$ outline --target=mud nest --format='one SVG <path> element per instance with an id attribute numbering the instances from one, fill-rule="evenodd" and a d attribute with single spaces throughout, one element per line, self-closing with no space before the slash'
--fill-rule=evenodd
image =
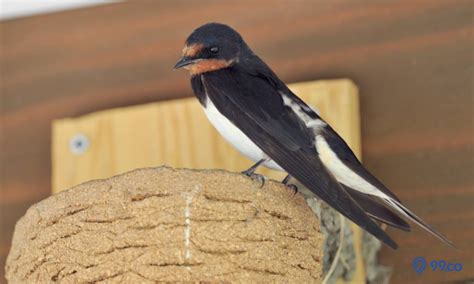
<path id="1" fill-rule="evenodd" d="M 32 206 L 16 225 L 12 246 L 6 265 L 6 276 L 10 283 L 27 282 L 45 283 L 50 282 L 115 282 L 142 283 L 159 281 L 248 282 L 293 282 L 297 283 L 320 282 L 322 275 L 322 251 L 323 241 L 318 221 L 302 197 L 280 183 L 268 181 L 261 187 L 260 183 L 240 174 L 214 170 L 177 170 L 163 167 L 136 170 L 107 179 L 88 182 L 50 197 Z"/>

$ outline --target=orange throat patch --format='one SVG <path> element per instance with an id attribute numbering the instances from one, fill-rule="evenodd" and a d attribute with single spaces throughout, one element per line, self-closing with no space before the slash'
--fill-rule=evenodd
<path id="1" fill-rule="evenodd" d="M 226 68 L 230 66 L 234 63 L 234 60 L 227 60 L 209 59 L 205 59 L 197 62 L 191 65 L 184 67 L 189 70 L 191 75 L 198 75 L 204 73 L 221 69 Z"/>

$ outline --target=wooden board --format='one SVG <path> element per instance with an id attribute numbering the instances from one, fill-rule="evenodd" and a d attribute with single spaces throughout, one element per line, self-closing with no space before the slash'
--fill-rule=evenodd
<path id="1" fill-rule="evenodd" d="M 421 230 L 408 234 L 393 229 L 389 232 L 400 245 L 398 252 L 384 248 L 380 258 L 383 263 L 394 267 L 393 283 L 430 283 L 474 279 L 474 269 L 466 269 L 458 273 L 426 272 L 418 276 L 410 266 L 415 256 L 461 262 L 467 268 L 474 267 L 474 221 L 474 124 L 472 119 L 473 73 L 472 52 L 474 48 L 472 0 L 448 1 L 407 0 L 397 1 L 338 1 L 316 0 L 286 1 L 255 1 L 244 3 L 240 1 L 131 1 L 0 22 L 0 268 L 4 265 L 15 223 L 30 205 L 48 196 L 51 191 L 51 120 L 77 116 L 99 110 L 192 96 L 186 74 L 172 71 L 172 67 L 180 54 L 185 37 L 197 26 L 210 21 L 225 22 L 237 28 L 257 54 L 262 57 L 286 83 L 328 78 L 352 78 L 360 89 L 363 153 L 365 165 L 418 214 L 451 238 L 460 247 L 459 251 L 449 249 Z M 0 282 L 4 282 L 3 269 L 0 269 Z"/>

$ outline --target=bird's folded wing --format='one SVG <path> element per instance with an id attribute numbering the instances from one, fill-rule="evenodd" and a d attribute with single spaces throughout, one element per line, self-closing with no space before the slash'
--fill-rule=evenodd
<path id="1" fill-rule="evenodd" d="M 387 206 L 386 202 L 375 196 L 368 195 L 352 189 L 342 184 L 341 185 L 362 208 L 369 216 L 379 221 L 396 228 L 406 231 L 410 231 L 411 229 L 408 223 L 390 209 Z"/>
<path id="2" fill-rule="evenodd" d="M 335 209 L 388 245 L 393 248 L 397 248 L 397 244 L 377 225 L 351 197 L 325 168 L 317 156 L 310 133 L 303 124 L 291 110 L 283 105 L 282 99 L 277 90 L 260 78 L 242 75 L 228 70 L 223 70 L 208 74 L 203 83 L 208 95 L 219 111 L 231 121 L 272 159 L 286 171 Z"/>
<path id="3" fill-rule="evenodd" d="M 342 138 L 329 126 L 327 126 L 323 134 L 324 138 L 330 146 L 332 151 L 336 154 L 340 161 L 346 165 L 350 170 L 385 194 L 389 197 L 395 200 L 400 201 L 398 197 L 393 193 L 383 184 L 367 170 L 365 168 L 355 156 L 352 151 Z M 354 188 L 355 190 L 359 190 L 358 188 Z"/>

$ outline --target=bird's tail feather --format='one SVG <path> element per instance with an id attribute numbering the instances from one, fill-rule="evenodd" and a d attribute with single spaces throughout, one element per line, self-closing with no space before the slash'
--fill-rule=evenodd
<path id="1" fill-rule="evenodd" d="M 341 184 L 341 185 L 351 196 L 364 210 L 370 217 L 388 225 L 405 231 L 410 231 L 410 227 L 409 224 L 395 213 L 393 211 L 399 211 L 392 208 L 392 206 L 386 204 L 386 202 L 381 198 L 365 194 Z"/>
<path id="2" fill-rule="evenodd" d="M 456 248 L 452 241 L 451 241 L 446 237 L 439 232 L 434 228 L 428 224 L 421 218 L 419 217 L 399 202 L 395 200 L 390 198 L 390 199 L 386 198 L 388 199 L 384 199 L 390 207 L 392 207 L 415 223 L 425 230 L 433 235 L 445 243 L 449 246 L 453 248 Z"/>

